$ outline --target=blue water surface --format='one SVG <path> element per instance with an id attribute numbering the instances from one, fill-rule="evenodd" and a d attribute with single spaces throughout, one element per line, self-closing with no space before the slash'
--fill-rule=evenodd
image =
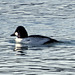
<path id="1" fill-rule="evenodd" d="M 75 0 L 0 0 L 0 75 L 64 75 L 75 75 Z M 34 34 L 47 36 L 52 38 L 64 42 L 62 43 L 58 43 L 52 44 L 48 46 L 41 46 L 37 47 L 31 46 L 25 46 L 21 47 L 20 45 L 21 44 L 16 44 L 14 40 L 16 38 L 10 36 L 15 30 L 17 26 L 21 26 L 21 25 L 25 27 L 28 32 L 29 35 L 33 35 Z M 20 47 L 17 48 L 17 46 L 20 46 Z"/>

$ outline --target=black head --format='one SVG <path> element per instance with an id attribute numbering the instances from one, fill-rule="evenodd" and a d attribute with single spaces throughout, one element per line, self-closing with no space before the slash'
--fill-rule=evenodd
<path id="1" fill-rule="evenodd" d="M 27 32 L 23 26 L 18 26 L 15 31 L 11 36 L 17 36 L 19 38 L 23 38 L 28 37 L 28 36 Z"/>

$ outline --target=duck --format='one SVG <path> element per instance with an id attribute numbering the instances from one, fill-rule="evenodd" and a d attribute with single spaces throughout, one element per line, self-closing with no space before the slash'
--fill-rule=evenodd
<path id="1" fill-rule="evenodd" d="M 49 37 L 41 35 L 31 35 L 29 36 L 26 29 L 22 26 L 18 26 L 13 34 L 10 35 L 12 36 L 16 36 L 16 37 L 15 41 L 19 43 L 23 43 L 31 45 L 43 45 L 53 43 L 58 42 L 58 41 Z"/>

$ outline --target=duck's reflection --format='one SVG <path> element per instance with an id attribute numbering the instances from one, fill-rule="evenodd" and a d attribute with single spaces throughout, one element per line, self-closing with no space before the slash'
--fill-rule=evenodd
<path id="1" fill-rule="evenodd" d="M 16 43 L 15 46 L 14 52 L 15 50 L 17 53 L 17 55 L 25 55 L 25 53 L 26 55 L 25 50 L 28 50 L 28 46 L 21 43 Z"/>

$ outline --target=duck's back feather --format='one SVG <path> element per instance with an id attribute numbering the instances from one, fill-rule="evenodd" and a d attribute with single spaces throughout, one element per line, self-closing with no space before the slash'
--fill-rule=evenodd
<path id="1" fill-rule="evenodd" d="M 59 42 L 57 40 L 50 38 L 46 36 L 38 35 L 30 35 L 29 38 L 31 38 L 36 42 L 39 44 L 48 44 L 56 42 Z"/>

